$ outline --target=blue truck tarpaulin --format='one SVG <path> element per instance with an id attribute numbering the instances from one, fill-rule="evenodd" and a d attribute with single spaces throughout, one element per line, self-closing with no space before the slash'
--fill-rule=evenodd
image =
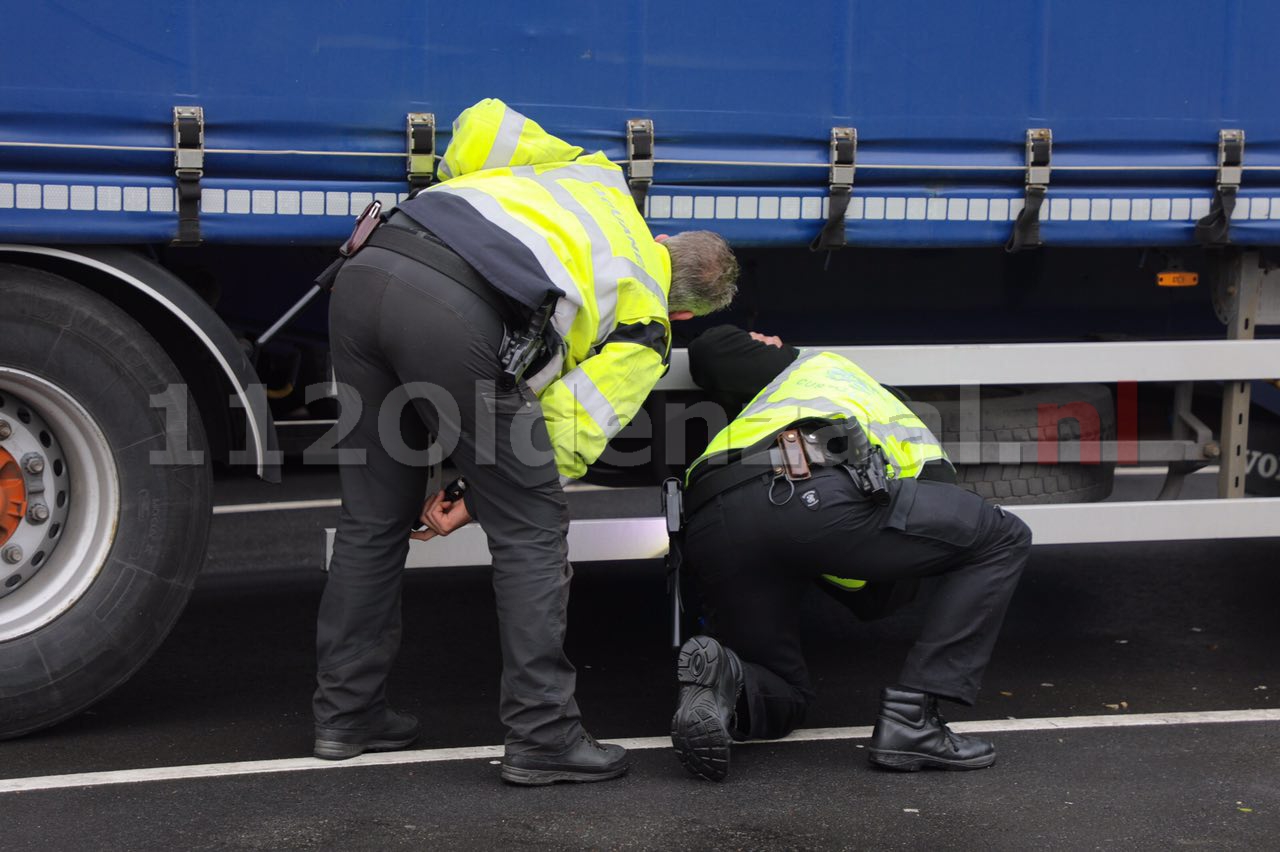
<path id="1" fill-rule="evenodd" d="M 176 235 L 179 210 L 174 163 L 173 107 L 198 105 L 205 115 L 199 233 L 210 243 L 334 242 L 371 198 L 398 199 L 406 192 L 406 115 L 434 113 L 443 151 L 452 117 L 480 97 L 498 96 L 573 143 L 627 160 L 626 121 L 638 117 L 653 121 L 654 175 L 645 202 L 651 223 L 664 230 L 712 227 L 740 245 L 808 245 L 830 215 L 832 128 L 856 128 L 857 147 L 845 224 L 849 245 L 952 246 L 1004 244 L 1028 198 L 1027 130 L 1051 130 L 1052 156 L 1039 213 L 1040 237 L 1048 245 L 1189 245 L 1221 197 L 1221 131 L 1243 130 L 1243 154 L 1228 239 L 1242 245 L 1280 244 L 1280 102 L 1270 43 L 1280 25 L 1280 6 L 1260 0 L 1139 2 L 853 2 L 694 4 L 665 1 L 610 4 L 476 2 L 461 16 L 452 5 L 408 0 L 332 7 L 287 0 L 274 3 L 123 0 L 110 5 L 33 3 L 6 14 L 6 46 L 0 61 L 0 239 L 9 241 L 141 243 L 166 241 Z"/>

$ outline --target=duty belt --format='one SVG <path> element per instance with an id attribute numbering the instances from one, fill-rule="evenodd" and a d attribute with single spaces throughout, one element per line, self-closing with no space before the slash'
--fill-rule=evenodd
<path id="1" fill-rule="evenodd" d="M 843 465 L 844 460 L 824 453 L 824 439 L 832 435 L 826 427 L 817 430 L 787 429 L 775 436 L 768 445 L 744 452 L 742 456 L 723 467 L 708 459 L 693 475 L 684 496 L 685 514 L 690 516 L 709 501 L 720 494 L 755 480 L 763 484 L 783 479 L 792 483 L 812 477 L 811 467 Z"/>
<path id="2" fill-rule="evenodd" d="M 396 253 L 434 269 L 468 290 L 496 311 L 509 329 L 522 328 L 528 323 L 528 316 L 522 316 L 514 303 L 501 295 L 484 276 L 462 257 L 432 233 L 422 228 L 406 214 L 394 210 L 387 218 L 381 215 L 379 203 L 374 202 L 361 215 L 352 234 L 339 250 L 340 256 L 315 281 L 322 289 L 331 290 L 343 264 L 365 247 L 377 247 Z"/>
<path id="3" fill-rule="evenodd" d="M 527 317 L 519 317 L 512 303 L 500 295 L 488 281 L 474 267 L 431 232 L 402 224 L 401 214 L 393 214 L 391 220 L 373 231 L 365 246 L 385 249 L 419 262 L 441 273 L 467 289 L 496 311 L 509 328 L 519 328 L 527 323 Z"/>

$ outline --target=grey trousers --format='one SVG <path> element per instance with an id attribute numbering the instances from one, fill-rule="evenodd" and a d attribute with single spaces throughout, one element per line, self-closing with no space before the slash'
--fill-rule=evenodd
<path id="1" fill-rule="evenodd" d="M 506 752 L 562 751 L 583 733 L 574 694 L 576 673 L 563 650 L 571 569 L 567 557 L 568 512 L 538 401 L 525 387 L 502 393 L 496 383 L 503 322 L 495 310 L 474 294 L 434 269 L 386 250 L 368 247 L 341 268 L 330 309 L 331 344 L 343 415 L 340 425 L 351 430 L 340 438 L 342 509 L 317 627 L 318 685 L 312 704 L 318 727 L 356 731 L 377 731 L 386 714 L 386 682 L 401 639 L 401 580 L 409 545 L 408 534 L 425 500 L 430 463 L 446 454 L 468 480 L 467 507 L 484 528 L 490 547 L 503 665 L 499 714 L 507 729 Z M 423 450 L 436 438 L 435 457 Z"/>

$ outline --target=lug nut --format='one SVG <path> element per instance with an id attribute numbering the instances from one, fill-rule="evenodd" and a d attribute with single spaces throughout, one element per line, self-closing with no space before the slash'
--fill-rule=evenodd
<path id="1" fill-rule="evenodd" d="M 43 473 L 45 468 L 45 462 L 43 457 L 38 455 L 31 455 L 25 461 L 25 469 L 27 473 L 34 475 L 38 475 Z"/>
<path id="2" fill-rule="evenodd" d="M 12 428 L 9 422 L 4 420 L 0 420 L 0 440 L 8 439 L 12 434 Z"/>
<path id="3" fill-rule="evenodd" d="M 48 506 L 42 503 L 36 503 L 31 505 L 28 511 L 28 519 L 35 523 L 43 523 L 49 519 L 50 515 Z"/>
<path id="4" fill-rule="evenodd" d="M 10 545 L 3 550 L 3 557 L 4 561 L 10 564 L 17 564 L 23 559 L 23 551 L 21 547 L 17 545 Z"/>

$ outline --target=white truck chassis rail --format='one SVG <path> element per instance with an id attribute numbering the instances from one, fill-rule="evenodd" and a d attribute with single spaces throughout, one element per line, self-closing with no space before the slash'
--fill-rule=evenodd
<path id="1" fill-rule="evenodd" d="M 906 387 L 926 385 L 991 385 L 1135 381 L 1139 382 L 1248 380 L 1280 378 L 1280 340 L 1189 340 L 1181 341 L 1092 343 L 907 345 L 836 347 L 821 347 L 852 360 L 881 383 Z M 656 390 L 692 390 L 697 388 L 689 372 L 687 350 L 673 350 L 670 370 L 657 385 Z"/>
<path id="2" fill-rule="evenodd" d="M 1021 344 L 898 345 L 833 348 L 885 384 L 906 386 L 1107 382 L 1177 382 L 1222 381 L 1224 385 L 1219 499 L 1006 506 L 1030 525 L 1037 545 L 1280 537 L 1280 498 L 1243 498 L 1250 380 L 1280 378 L 1280 340 L 1254 340 L 1256 324 L 1280 324 L 1280 277 L 1267 275 L 1252 252 L 1243 254 L 1219 284 L 1216 302 L 1227 329 L 1227 340 Z M 568 537 L 570 559 L 581 562 L 661 558 L 669 546 L 663 517 L 573 520 Z M 473 526 L 427 543 L 413 542 L 406 566 L 413 568 L 490 564 L 484 531 Z M 685 350 L 672 351 L 671 368 L 656 389 L 670 391 L 695 390 Z M 984 458 L 989 448 L 1000 461 L 1015 462 L 1032 454 L 1035 446 L 1014 444 L 1008 447 L 976 448 Z M 334 530 L 327 530 L 326 565 L 331 554 Z"/>
<path id="3" fill-rule="evenodd" d="M 1280 498 L 1159 501 L 1081 504 L 1009 506 L 1005 508 L 1029 523 L 1035 545 L 1087 544 L 1125 542 L 1280 537 Z M 571 523 L 568 538 L 570 560 L 577 562 L 646 560 L 662 558 L 668 551 L 668 539 L 663 516 L 614 519 L 575 520 Z M 412 542 L 406 568 L 429 568 L 491 564 L 484 533 L 478 525 L 470 525 L 445 538 L 424 542 Z M 326 565 L 331 556 L 334 530 L 326 529 Z"/>

